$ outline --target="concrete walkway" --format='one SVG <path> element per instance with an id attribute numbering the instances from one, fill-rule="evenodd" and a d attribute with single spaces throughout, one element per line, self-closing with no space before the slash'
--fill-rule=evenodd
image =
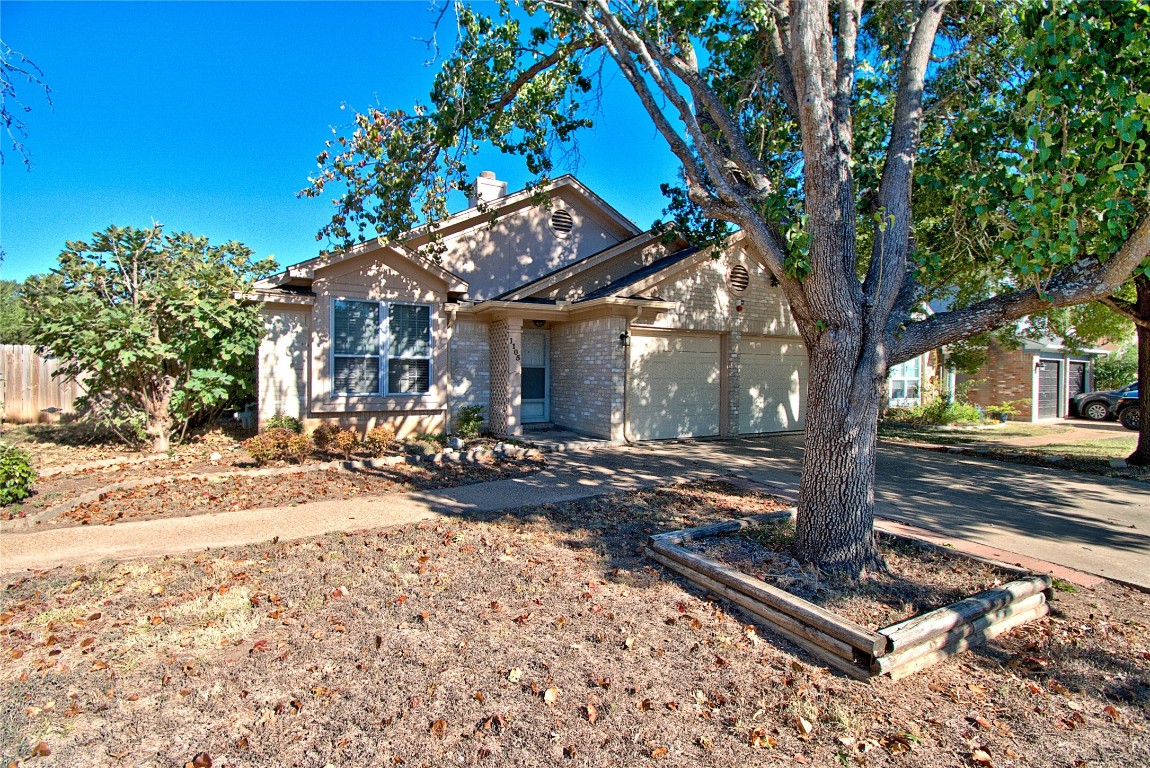
<path id="1" fill-rule="evenodd" d="M 803 453 L 801 435 L 784 435 L 755 439 L 650 444 L 551 454 L 549 468 L 531 476 L 436 491 L 341 501 L 317 502 L 278 509 L 250 510 L 182 518 L 0 535 L 0 573 L 11 574 L 32 568 L 168 554 L 224 546 L 407 523 L 440 515 L 463 517 L 533 504 L 551 503 L 717 475 L 738 476 L 784 493 L 796 492 Z M 1008 553 L 1016 553 L 1150 588 L 1150 485 L 930 452 L 886 444 L 880 449 L 877 489 L 877 515 Z"/>

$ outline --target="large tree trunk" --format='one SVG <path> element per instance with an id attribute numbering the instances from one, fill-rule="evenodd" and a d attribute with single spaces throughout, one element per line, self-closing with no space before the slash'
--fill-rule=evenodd
<path id="1" fill-rule="evenodd" d="M 796 537 L 797 555 L 804 560 L 817 563 L 824 569 L 849 573 L 856 576 L 866 570 L 881 567 L 881 561 L 874 546 L 873 529 L 874 489 L 878 418 L 881 402 L 881 386 L 854 360 L 846 359 L 849 348 L 859 349 L 861 332 L 840 331 L 848 339 L 838 338 L 838 350 L 833 349 L 826 336 L 809 349 L 809 374 L 805 448 L 800 485 Z"/>
<path id="2" fill-rule="evenodd" d="M 1132 465 L 1150 466 L 1150 430 L 1146 429 L 1150 413 L 1150 392 L 1146 389 L 1150 383 L 1150 320 L 1150 278 L 1140 274 L 1135 280 L 1136 296 L 1134 305 L 1137 340 L 1138 377 L 1140 383 L 1138 404 L 1141 414 L 1141 426 L 1137 445 L 1133 453 L 1128 457 L 1127 462 Z"/>

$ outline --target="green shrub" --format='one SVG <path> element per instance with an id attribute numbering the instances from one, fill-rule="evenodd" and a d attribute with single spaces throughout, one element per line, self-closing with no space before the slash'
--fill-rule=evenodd
<path id="1" fill-rule="evenodd" d="M 300 419 L 286 415 L 278 411 L 275 415 L 267 419 L 265 423 L 265 429 L 269 430 L 274 429 L 287 429 L 297 434 L 303 433 L 303 425 Z"/>
<path id="2" fill-rule="evenodd" d="M 365 438 L 364 444 L 369 453 L 373 456 L 378 457 L 385 454 L 395 440 L 396 436 L 394 430 L 385 426 L 379 426 L 369 430 Z"/>
<path id="3" fill-rule="evenodd" d="M 313 441 L 317 449 L 322 452 L 327 452 L 331 447 L 335 435 L 339 432 L 339 428 L 330 424 L 322 424 L 313 431 L 312 436 Z"/>
<path id="4" fill-rule="evenodd" d="M 404 448 L 405 452 L 411 455 L 423 457 L 432 456 L 440 451 L 440 446 L 435 442 L 423 439 L 421 435 L 420 437 L 409 439 L 404 443 Z"/>
<path id="5" fill-rule="evenodd" d="M 0 444 L 0 505 L 6 505 L 20 501 L 31 495 L 33 485 L 37 478 L 37 474 L 32 464 L 30 455 L 25 451 L 17 447 L 4 444 Z"/>
<path id="6" fill-rule="evenodd" d="M 472 405 L 461 408 L 456 418 L 455 435 L 463 440 L 471 439 L 478 436 L 484 419 L 483 412 L 485 407 L 481 405 Z"/>
<path id="7" fill-rule="evenodd" d="M 360 446 L 360 440 L 358 435 L 355 431 L 348 429 L 343 429 L 335 433 L 332 437 L 330 445 L 335 452 L 342 455 L 345 460 L 350 460 L 352 453 L 356 451 Z"/>

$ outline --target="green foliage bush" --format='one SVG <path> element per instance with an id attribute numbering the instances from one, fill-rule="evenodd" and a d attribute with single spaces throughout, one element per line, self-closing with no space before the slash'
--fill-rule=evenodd
<path id="1" fill-rule="evenodd" d="M 1110 390 L 1122 387 L 1138 379 L 1138 368 L 1137 351 L 1135 345 L 1128 345 L 1114 354 L 1099 358 L 1096 363 L 1095 370 L 1095 390 Z"/>
<path id="2" fill-rule="evenodd" d="M 330 443 L 330 447 L 337 453 L 343 456 L 344 460 L 350 460 L 353 453 L 360 447 L 361 443 L 360 439 L 357 433 L 350 429 L 343 429 L 336 432 L 332 437 Z"/>
<path id="3" fill-rule="evenodd" d="M 925 403 L 911 407 L 890 408 L 883 415 L 884 420 L 890 422 L 901 422 L 922 425 L 978 424 L 984 421 L 983 411 L 979 406 L 966 402 L 953 400 L 945 393 Z"/>
<path id="4" fill-rule="evenodd" d="M 430 440 L 420 439 L 425 436 L 420 436 L 415 438 L 409 439 L 404 443 L 404 451 L 410 455 L 423 457 L 432 456 L 440 452 L 440 447 L 438 443 Z"/>
<path id="5" fill-rule="evenodd" d="M 483 412 L 485 407 L 481 405 L 472 405 L 461 408 L 456 418 L 455 435 L 464 440 L 471 439 L 478 436 L 484 419 Z"/>
<path id="6" fill-rule="evenodd" d="M 288 429 L 298 434 L 303 433 L 303 423 L 297 418 L 278 412 L 275 415 L 267 419 L 265 425 L 266 430 L 283 428 Z"/>
<path id="7" fill-rule="evenodd" d="M 30 455 L 25 451 L 17 447 L 4 444 L 0 444 L 0 505 L 6 505 L 20 501 L 31 495 L 33 485 L 37 478 L 37 473 L 33 467 Z"/>
<path id="8" fill-rule="evenodd" d="M 384 455 L 395 441 L 396 437 L 394 430 L 385 426 L 379 426 L 369 430 L 365 438 L 364 444 L 369 453 L 373 456 L 378 457 Z"/>

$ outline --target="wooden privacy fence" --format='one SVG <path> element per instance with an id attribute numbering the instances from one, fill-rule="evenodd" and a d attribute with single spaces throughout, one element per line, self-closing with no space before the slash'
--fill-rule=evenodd
<path id="1" fill-rule="evenodd" d="M 74 381 L 58 378 L 53 375 L 59 368 L 58 360 L 39 356 L 32 345 L 0 345 L 0 399 L 4 412 L 4 421 L 18 423 L 33 423 L 54 420 L 60 413 L 74 413 L 74 400 L 84 392 L 84 388 Z"/>

